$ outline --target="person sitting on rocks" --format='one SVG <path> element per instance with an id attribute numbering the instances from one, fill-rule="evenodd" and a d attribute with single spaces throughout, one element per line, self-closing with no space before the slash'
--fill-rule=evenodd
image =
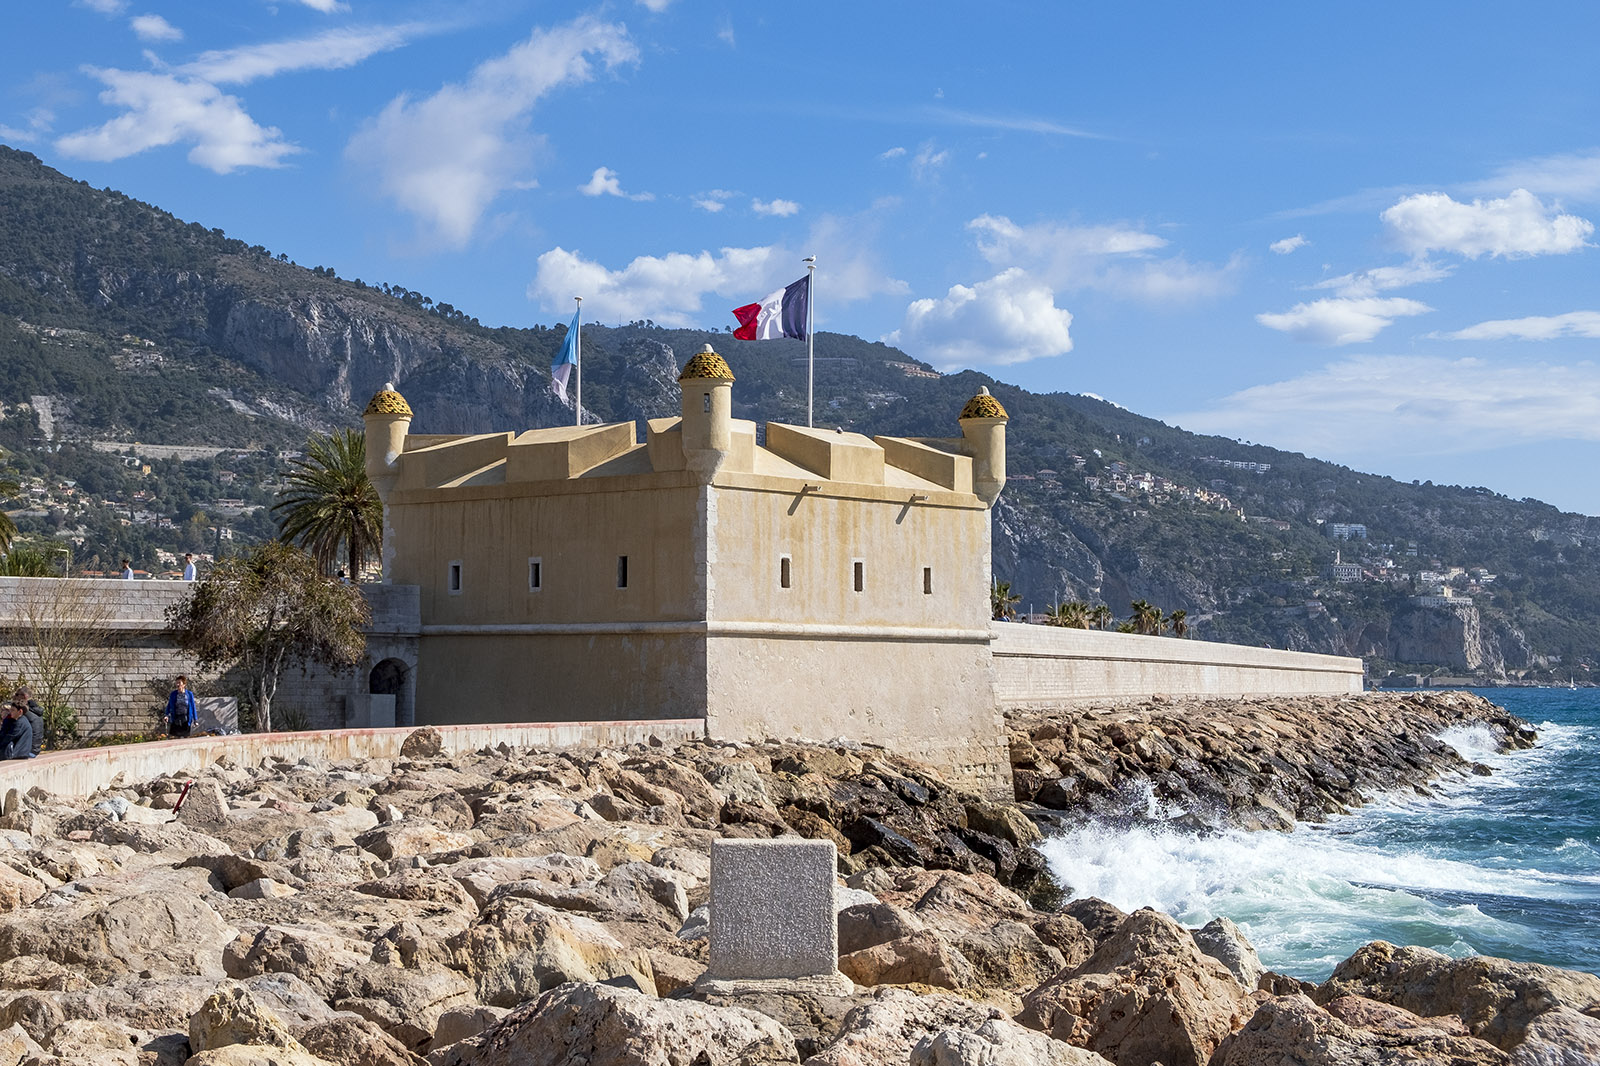
<path id="1" fill-rule="evenodd" d="M 25 716 L 26 708 L 25 703 L 13 701 L 7 705 L 4 720 L 0 724 L 0 760 L 25 759 L 30 757 L 32 750 L 32 728 Z"/>
<path id="2" fill-rule="evenodd" d="M 32 745 L 29 758 L 37 757 L 41 753 L 45 738 L 44 724 L 41 707 L 32 696 L 31 690 L 27 685 L 17 687 L 12 699 L 24 703 L 25 709 L 24 714 L 33 732 Z"/>
<path id="3" fill-rule="evenodd" d="M 197 720 L 197 708 L 194 693 L 189 689 L 187 677 L 180 674 L 176 679 L 175 688 L 170 692 L 165 712 L 169 735 L 173 737 L 188 737 Z"/>

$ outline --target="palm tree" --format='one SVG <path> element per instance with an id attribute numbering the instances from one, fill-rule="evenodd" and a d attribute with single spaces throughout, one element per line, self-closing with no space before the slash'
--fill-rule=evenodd
<path id="1" fill-rule="evenodd" d="M 365 436 L 359 431 L 345 428 L 330 435 L 314 434 L 308 441 L 305 457 L 295 460 L 286 479 L 288 486 L 270 510 L 279 517 L 282 538 L 308 550 L 327 573 L 332 571 L 343 547 L 351 580 L 357 580 L 366 562 L 381 553 L 383 511 L 381 502 L 365 470 Z"/>
<path id="2" fill-rule="evenodd" d="M 991 599 L 992 619 L 997 620 L 1013 620 L 1016 616 L 1016 606 L 1021 600 L 1020 594 L 1013 594 L 1011 590 L 1011 582 L 995 582 L 991 586 Z"/>
<path id="3" fill-rule="evenodd" d="M 13 577 L 52 577 L 59 576 L 45 553 L 35 547 L 19 546 L 10 548 L 0 559 L 0 576 Z"/>
<path id="4" fill-rule="evenodd" d="M 1058 603 L 1046 610 L 1047 624 L 1062 627 L 1085 629 L 1090 628 L 1090 605 L 1082 601 L 1070 601 L 1063 603 Z"/>
<path id="5" fill-rule="evenodd" d="M 1132 614 L 1130 621 L 1134 632 L 1146 635 L 1159 635 L 1163 627 L 1163 616 L 1160 609 L 1143 599 L 1131 602 Z"/>
<path id="6" fill-rule="evenodd" d="M 4 511 L 0 509 L 0 554 L 9 549 L 12 539 L 16 536 L 18 531 L 14 522 Z M 8 479 L 0 479 L 0 501 L 19 495 L 22 488 L 18 482 Z"/>
<path id="7" fill-rule="evenodd" d="M 1186 637 L 1188 628 L 1186 620 L 1187 613 L 1185 609 L 1176 609 L 1168 616 L 1168 624 L 1174 636 L 1181 638 Z"/>
<path id="8" fill-rule="evenodd" d="M 1107 630 L 1113 620 L 1113 613 L 1107 605 L 1100 604 L 1093 607 L 1090 612 L 1090 617 L 1094 626 L 1103 631 Z"/>

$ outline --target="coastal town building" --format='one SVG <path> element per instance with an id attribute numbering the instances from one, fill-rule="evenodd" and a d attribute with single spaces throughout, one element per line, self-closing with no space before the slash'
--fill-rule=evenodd
<path id="1" fill-rule="evenodd" d="M 703 718 L 710 736 L 732 739 L 841 736 L 884 744 L 978 778 L 995 778 L 1005 761 L 989 652 L 990 515 L 1005 482 L 1005 410 L 984 388 L 959 413 L 959 438 L 887 438 L 768 422 L 758 440 L 756 423 L 732 417 L 733 371 L 708 345 L 681 371 L 681 416 L 649 421 L 642 442 L 632 422 L 470 435 L 412 435 L 410 406 L 392 387 L 379 392 L 364 411 L 368 471 L 385 505 L 384 581 L 420 589 L 414 706 L 418 723 Z"/>

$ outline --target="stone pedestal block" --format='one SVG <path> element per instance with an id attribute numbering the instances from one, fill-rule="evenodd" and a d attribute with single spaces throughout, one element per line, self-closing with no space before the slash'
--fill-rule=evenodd
<path id="1" fill-rule="evenodd" d="M 834 901 L 837 857 L 833 842 L 785 838 L 770 840 L 719 840 L 712 843 L 709 964 L 705 976 L 708 982 L 730 984 L 772 979 L 850 983 L 837 970 L 837 921 Z"/>

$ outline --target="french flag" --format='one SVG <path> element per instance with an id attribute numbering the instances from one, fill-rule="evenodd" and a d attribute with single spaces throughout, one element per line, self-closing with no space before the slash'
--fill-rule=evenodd
<path id="1" fill-rule="evenodd" d="M 774 292 L 760 302 L 736 308 L 732 312 L 741 325 L 732 334 L 738 340 L 766 340 L 784 337 L 806 339 L 807 333 L 810 273 L 781 290 Z"/>

